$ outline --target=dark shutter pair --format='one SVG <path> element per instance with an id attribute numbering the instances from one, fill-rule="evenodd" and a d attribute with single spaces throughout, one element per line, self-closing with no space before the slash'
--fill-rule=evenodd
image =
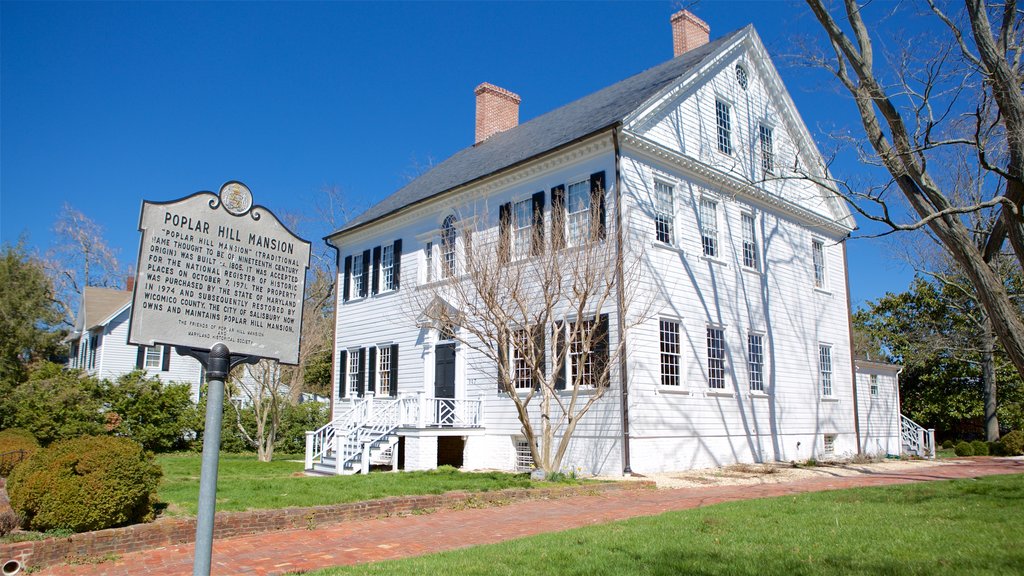
<path id="1" fill-rule="evenodd" d="M 163 350 L 161 371 L 170 371 L 170 365 L 171 347 L 165 345 Z M 136 362 L 136 369 L 141 370 L 145 367 L 146 346 L 138 346 Z"/>
<path id="2" fill-rule="evenodd" d="M 512 335 L 506 331 L 504 335 L 498 338 L 498 392 L 501 393 L 513 390 L 512 385 L 507 376 L 510 370 L 510 351 L 513 344 Z M 546 354 L 546 345 L 543 325 L 536 325 L 531 330 L 531 353 L 539 352 L 538 370 L 530 375 L 534 389 L 538 389 L 545 378 Z"/>
<path id="3" fill-rule="evenodd" d="M 590 177 L 591 209 L 592 218 L 591 225 L 591 235 L 593 239 L 604 240 L 606 235 L 605 171 L 593 173 Z M 559 185 L 551 189 L 552 215 L 552 246 L 555 250 L 565 247 L 566 189 L 564 185 Z"/>
<path id="4" fill-rule="evenodd" d="M 369 294 L 376 294 L 380 293 L 382 248 L 378 245 L 372 251 L 368 249 L 363 252 L 362 269 L 354 272 L 362 275 L 362 287 L 358 296 L 365 297 Z M 400 269 L 402 245 L 402 239 L 396 239 L 393 244 L 393 277 L 394 289 L 398 290 L 400 286 Z M 353 260 L 351 255 L 344 258 L 343 301 L 351 300 L 351 283 Z M 372 268 L 372 279 L 370 274 Z"/>
<path id="5" fill-rule="evenodd" d="M 608 379 L 606 374 L 609 358 L 609 345 L 608 341 L 609 327 L 608 314 L 603 314 L 598 317 L 598 324 L 595 328 L 594 347 L 590 352 L 594 357 L 594 366 L 595 374 L 600 380 L 599 385 L 608 385 Z M 570 360 L 566 347 L 565 322 L 556 322 L 554 332 L 556 361 L 560 359 L 560 364 L 557 368 L 555 390 L 566 390 L 567 373 Z"/>
<path id="6" fill-rule="evenodd" d="M 340 363 L 338 397 L 345 397 L 349 391 L 347 386 L 349 365 L 348 360 L 348 350 L 341 350 L 339 353 L 339 365 Z M 357 379 L 357 395 L 361 396 L 365 393 L 364 382 L 364 377 L 366 361 L 366 349 L 362 348 L 357 351 L 358 357 L 356 377 Z"/>

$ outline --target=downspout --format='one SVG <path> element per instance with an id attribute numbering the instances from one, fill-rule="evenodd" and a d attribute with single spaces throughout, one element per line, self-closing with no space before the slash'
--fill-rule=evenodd
<path id="1" fill-rule="evenodd" d="M 619 125 L 612 130 L 615 164 L 615 204 L 616 226 L 616 250 L 615 254 L 617 273 L 616 282 L 619 288 L 616 290 L 618 310 L 617 334 L 620 350 L 620 368 L 623 459 L 623 474 L 632 474 L 630 456 L 629 417 L 628 376 L 625 320 L 623 312 L 625 308 L 623 257 L 623 227 L 621 189 L 621 156 L 618 135 Z"/>
<path id="2" fill-rule="evenodd" d="M 334 422 L 334 415 L 336 399 L 335 396 L 338 386 L 335 387 L 334 376 L 337 372 L 336 360 L 338 356 L 336 348 L 337 346 L 337 334 L 339 307 L 340 301 L 339 282 L 340 268 L 341 264 L 339 248 L 330 241 L 330 237 L 325 237 L 324 241 L 327 246 L 335 251 L 335 258 L 336 264 L 335 268 L 334 297 L 335 302 L 333 324 L 334 329 L 333 333 L 334 335 L 332 344 L 331 361 L 332 369 L 331 373 L 330 410 L 330 422 Z"/>
<path id="3" fill-rule="evenodd" d="M 859 406 L 857 384 L 857 374 L 855 362 L 854 336 L 853 331 L 852 305 L 848 259 L 847 252 L 847 241 L 849 236 L 842 241 L 843 250 L 845 282 L 846 282 L 846 294 L 848 317 L 848 332 L 851 364 L 850 365 L 852 380 L 854 426 L 855 432 L 857 451 L 858 456 L 862 454 L 859 414 Z"/>

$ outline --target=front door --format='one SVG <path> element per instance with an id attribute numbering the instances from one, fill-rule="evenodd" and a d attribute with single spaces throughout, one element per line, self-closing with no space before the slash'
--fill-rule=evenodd
<path id="1" fill-rule="evenodd" d="M 454 424 L 455 384 L 455 361 L 456 355 L 454 343 L 438 344 L 435 349 L 435 393 L 433 421 L 434 426 L 450 426 Z"/>

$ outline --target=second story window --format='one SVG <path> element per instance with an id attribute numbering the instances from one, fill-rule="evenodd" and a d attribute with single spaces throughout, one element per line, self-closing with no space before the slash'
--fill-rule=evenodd
<path id="1" fill-rule="evenodd" d="M 773 128 L 763 125 L 759 125 L 759 140 L 761 156 L 761 167 L 764 173 L 773 173 L 774 171 Z"/>
<path id="2" fill-rule="evenodd" d="M 515 260 L 527 257 L 532 254 L 533 228 L 534 214 L 532 198 L 513 203 L 513 228 L 514 232 L 513 245 L 513 252 Z"/>
<path id="3" fill-rule="evenodd" d="M 362 271 L 364 267 L 363 253 L 353 255 L 353 269 L 354 273 L 352 275 L 352 294 L 356 297 L 362 296 L 366 294 L 366 278 Z"/>
<path id="4" fill-rule="evenodd" d="M 667 184 L 655 181 L 655 194 L 654 203 L 656 240 L 668 244 L 672 244 L 674 223 L 673 192 L 673 187 Z"/>
<path id="5" fill-rule="evenodd" d="M 381 260 L 381 274 L 383 282 L 382 289 L 386 291 L 395 289 L 394 245 L 385 245 L 382 247 Z"/>
<path id="6" fill-rule="evenodd" d="M 581 245 L 589 240 L 591 219 L 591 194 L 589 182 L 585 180 L 569 185 L 567 197 L 568 203 L 567 217 L 568 221 L 568 245 Z"/>
<path id="7" fill-rule="evenodd" d="M 755 269 L 759 268 L 755 221 L 753 215 L 749 214 L 743 214 L 741 219 L 742 237 L 742 245 L 743 265 L 748 268 Z"/>
<path id="8" fill-rule="evenodd" d="M 833 396 L 832 379 L 833 372 L 832 365 L 832 360 L 831 347 L 827 345 L 819 345 L 819 375 L 821 391 L 822 396 L 829 397 Z"/>
<path id="9" fill-rule="evenodd" d="M 879 395 L 878 374 L 872 374 L 869 376 L 870 386 L 870 395 L 873 397 L 878 397 Z"/>
<path id="10" fill-rule="evenodd" d="M 731 130 L 731 124 L 730 105 L 720 100 L 716 100 L 717 143 L 718 149 L 721 152 L 728 155 L 732 155 Z"/>
<path id="11" fill-rule="evenodd" d="M 825 288 L 826 284 L 825 258 L 824 255 L 824 245 L 822 241 L 814 240 L 812 243 L 812 259 L 814 283 L 815 288 Z"/>
<path id="12" fill-rule="evenodd" d="M 704 256 L 715 257 L 719 256 L 718 249 L 717 202 L 703 197 L 700 202 L 699 226 L 700 226 L 702 241 L 702 247 Z"/>
<path id="13" fill-rule="evenodd" d="M 434 280 L 433 263 L 433 241 L 426 243 L 424 248 L 425 266 L 425 282 L 431 282 Z"/>
<path id="14" fill-rule="evenodd" d="M 456 246 L 457 240 L 456 219 L 454 215 L 450 215 L 444 219 L 441 231 L 441 278 L 449 278 L 455 275 L 456 271 Z"/>

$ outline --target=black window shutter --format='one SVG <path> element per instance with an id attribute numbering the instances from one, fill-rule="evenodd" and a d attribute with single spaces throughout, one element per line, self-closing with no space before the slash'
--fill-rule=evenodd
<path id="1" fill-rule="evenodd" d="M 497 375 L 497 385 L 499 394 L 511 390 L 506 381 L 506 375 L 508 371 L 509 353 L 509 344 L 508 337 L 503 333 L 498 336 L 497 346 L 498 350 Z"/>
<path id="2" fill-rule="evenodd" d="M 537 325 L 532 330 L 533 345 L 535 352 L 539 352 L 539 360 L 536 373 L 532 374 L 533 387 L 538 390 L 541 384 L 544 379 L 546 374 L 546 360 L 545 331 L 543 325 Z"/>
<path id="3" fill-rule="evenodd" d="M 362 276 L 362 285 L 360 293 L 358 296 L 362 297 L 366 297 L 369 286 L 369 275 L 370 265 L 371 251 L 368 249 L 363 252 L 362 265 L 363 268 L 361 272 Z"/>
<path id="4" fill-rule="evenodd" d="M 565 185 L 559 185 L 551 189 L 551 243 L 553 251 L 565 247 Z"/>
<path id="5" fill-rule="evenodd" d="M 390 373 L 391 371 L 390 394 L 393 397 L 397 397 L 398 389 L 398 372 L 399 344 L 391 344 L 391 362 Z"/>
<path id="6" fill-rule="evenodd" d="M 169 345 L 164 345 L 163 350 L 162 366 L 161 370 L 166 372 L 170 370 L 171 348 Z"/>
<path id="7" fill-rule="evenodd" d="M 402 239 L 398 239 L 394 241 L 393 248 L 393 288 L 397 291 L 400 287 L 400 270 L 402 247 Z"/>
<path id="8" fill-rule="evenodd" d="M 360 348 L 358 352 L 357 388 L 357 395 L 360 397 L 364 396 L 365 392 L 365 382 L 366 360 L 366 348 Z"/>
<path id="9" fill-rule="evenodd" d="M 597 376 L 602 386 L 609 386 L 609 319 L 608 314 L 601 314 L 598 320 L 597 331 L 593 339 L 594 343 L 594 364 Z"/>
<path id="10" fill-rule="evenodd" d="M 566 372 L 566 367 L 569 361 L 566 346 L 566 338 L 564 332 L 564 322 L 559 321 L 554 323 L 554 361 L 560 363 L 552 368 L 556 371 L 555 390 L 565 390 L 567 377 Z"/>
<path id="11" fill-rule="evenodd" d="M 371 285 L 372 294 L 377 294 L 380 290 L 380 279 L 381 273 L 380 271 L 382 247 L 378 246 L 373 249 L 372 272 L 372 287 Z"/>
<path id="12" fill-rule="evenodd" d="M 601 171 L 590 176 L 591 197 L 592 209 L 597 206 L 597 221 L 592 224 L 592 234 L 596 234 L 596 238 L 602 240 L 606 238 L 606 214 L 605 191 L 605 172 Z"/>
<path id="13" fill-rule="evenodd" d="M 498 258 L 499 262 L 504 263 L 510 261 L 511 241 L 511 203 L 506 203 L 499 206 L 499 227 Z"/>
<path id="14" fill-rule="evenodd" d="M 135 368 L 139 370 L 144 369 L 144 364 L 146 353 L 146 346 L 138 346 L 137 353 Z"/>
<path id="15" fill-rule="evenodd" d="M 531 254 L 535 256 L 542 254 L 544 250 L 544 219 L 543 215 L 545 199 L 545 191 L 536 192 L 532 197 L 532 214 L 533 222 L 532 235 Z"/>
<path id="16" fill-rule="evenodd" d="M 368 379 L 367 391 L 370 393 L 375 393 L 376 389 L 377 363 L 377 349 L 376 346 L 369 348 Z"/>
<path id="17" fill-rule="evenodd" d="M 343 298 L 343 301 L 348 301 L 350 298 L 350 293 L 352 266 L 352 256 L 350 255 L 345 257 L 344 262 Z"/>
<path id="18" fill-rule="evenodd" d="M 348 364 L 348 355 L 347 350 L 341 350 L 339 353 L 339 374 L 338 397 L 342 398 L 346 396 L 347 384 L 347 377 L 346 379 Z"/>

